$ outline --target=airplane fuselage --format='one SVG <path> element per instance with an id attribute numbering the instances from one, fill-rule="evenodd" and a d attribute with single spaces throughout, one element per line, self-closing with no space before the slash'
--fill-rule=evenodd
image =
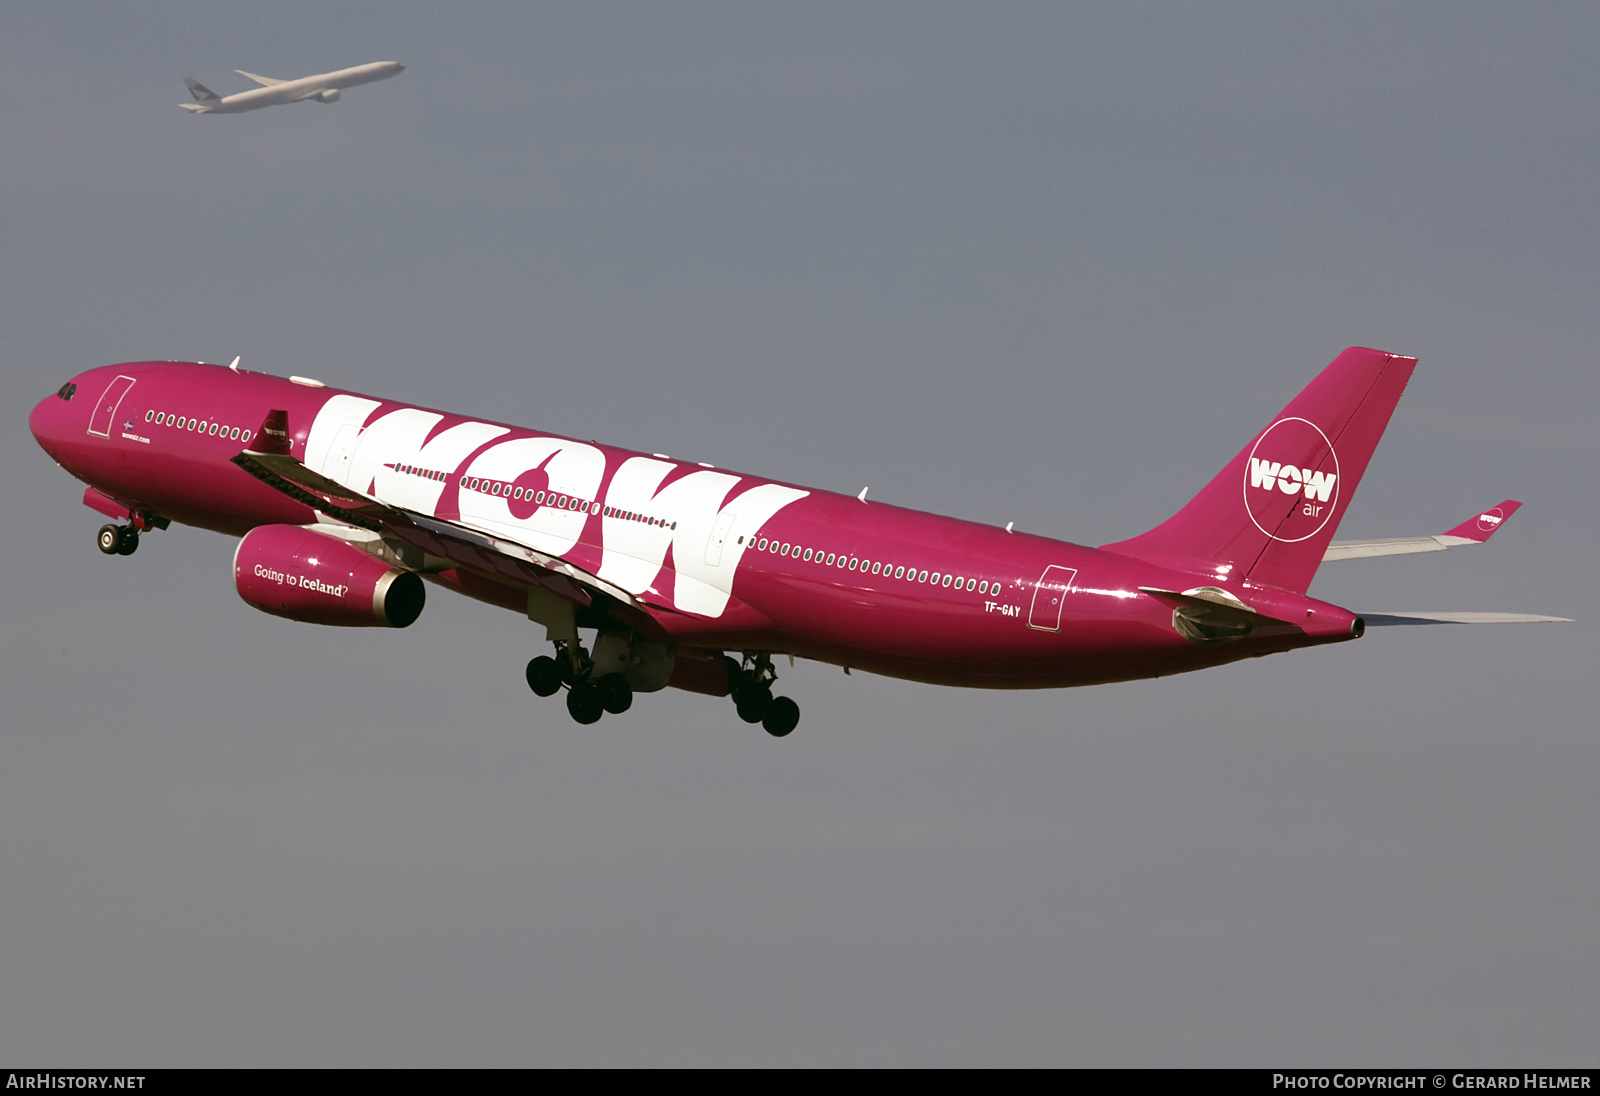
<path id="1" fill-rule="evenodd" d="M 233 464 L 272 408 L 287 411 L 290 454 L 312 471 L 386 505 L 545 554 L 632 596 L 591 606 L 580 622 L 596 627 L 608 620 L 659 641 L 688 648 L 789 654 L 911 680 L 994 688 L 1059 687 L 1164 675 L 1359 635 L 1356 615 L 1295 592 L 1241 581 L 1227 562 L 1197 560 L 1166 566 L 1114 552 L 695 464 L 284 379 L 201 364 L 144 362 L 93 369 L 74 378 L 75 399 L 47 398 L 34 409 L 29 425 L 46 450 L 74 476 L 134 510 L 235 536 L 264 525 L 304 526 L 329 520 Z M 1221 589 L 1281 622 L 1223 646 L 1197 643 L 1174 627 L 1174 602 L 1159 591 Z M 521 613 L 528 605 L 527 583 L 491 558 L 480 567 L 434 564 L 417 568 L 433 583 Z"/>
<path id="2" fill-rule="evenodd" d="M 215 102 L 179 104 L 192 113 L 203 114 L 241 113 L 285 103 L 314 100 L 332 101 L 325 97 L 344 89 L 390 78 L 404 71 L 404 66 L 396 62 L 374 62 L 326 73 L 298 78 L 226 96 Z"/>

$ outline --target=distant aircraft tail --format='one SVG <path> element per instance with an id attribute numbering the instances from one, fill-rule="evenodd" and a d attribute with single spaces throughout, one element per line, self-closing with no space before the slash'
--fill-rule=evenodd
<path id="1" fill-rule="evenodd" d="M 1234 577 L 1303 594 L 1317 569 L 1415 366 L 1416 359 L 1363 348 L 1349 348 L 1333 361 L 1175 516 L 1141 536 L 1104 546 L 1107 551 L 1188 567 L 1200 562 Z"/>
<path id="2" fill-rule="evenodd" d="M 193 78 L 184 78 L 184 82 L 195 100 L 195 104 L 179 104 L 182 108 L 192 113 L 206 113 L 221 103 L 220 97 Z"/>

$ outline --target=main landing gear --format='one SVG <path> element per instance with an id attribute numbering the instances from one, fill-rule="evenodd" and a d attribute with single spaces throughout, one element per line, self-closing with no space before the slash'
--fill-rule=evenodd
<path id="1" fill-rule="evenodd" d="M 108 524 L 98 530 L 97 544 L 101 552 L 110 555 L 132 555 L 138 548 L 140 536 L 138 529 L 132 526 L 120 526 Z"/>
<path id="2" fill-rule="evenodd" d="M 606 714 L 620 714 L 632 708 L 634 689 L 623 672 L 595 673 L 595 661 L 580 643 L 556 639 L 554 657 L 541 655 L 528 662 L 525 674 L 530 689 L 539 697 L 550 697 L 565 689 L 567 711 L 578 724 L 589 725 L 597 722 Z M 760 723 L 773 737 L 784 737 L 796 728 L 800 715 L 798 706 L 790 697 L 774 697 L 771 688 L 777 678 L 769 655 L 764 653 L 746 654 L 743 661 L 725 657 L 728 687 L 739 717 L 748 723 Z M 665 668 L 661 678 L 647 688 L 660 688 L 667 676 Z M 604 652 L 597 646 L 603 664 L 608 664 Z"/>
<path id="3" fill-rule="evenodd" d="M 569 713 L 577 723 L 585 725 L 596 723 L 605 713 L 620 714 L 629 710 L 633 701 L 633 689 L 622 673 L 607 673 L 595 679 L 593 662 L 582 646 L 558 641 L 556 657 L 538 656 L 529 662 L 526 669 L 526 679 L 531 690 L 541 697 L 552 696 L 564 686 L 568 690 L 566 703 Z"/>
<path id="4" fill-rule="evenodd" d="M 726 659 L 730 691 L 738 716 L 747 723 L 761 723 L 766 731 L 775 737 L 784 737 L 794 730 L 799 720 L 799 706 L 789 697 L 771 695 L 776 674 L 769 656 L 764 653 L 746 654 L 742 663 L 730 657 Z"/>

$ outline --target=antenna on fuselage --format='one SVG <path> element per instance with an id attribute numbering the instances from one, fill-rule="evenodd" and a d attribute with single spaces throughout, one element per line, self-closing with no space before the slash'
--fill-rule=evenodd
<path id="1" fill-rule="evenodd" d="M 1005 530 L 1008 534 L 1014 532 L 1013 527 L 1015 522 L 1008 522 L 1005 527 Z"/>
<path id="2" fill-rule="evenodd" d="M 868 487 L 863 487 L 862 491 L 857 496 L 858 500 L 866 504 L 866 498 Z"/>
<path id="3" fill-rule="evenodd" d="M 240 355 L 235 357 L 228 367 L 228 368 L 238 374 L 242 355 Z"/>

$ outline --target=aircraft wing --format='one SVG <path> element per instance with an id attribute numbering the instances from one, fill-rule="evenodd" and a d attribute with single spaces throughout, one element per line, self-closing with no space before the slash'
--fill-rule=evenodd
<path id="1" fill-rule="evenodd" d="M 1442 534 L 1422 537 L 1393 538 L 1359 541 L 1333 541 L 1325 551 L 1323 562 L 1347 559 L 1441 551 L 1454 547 L 1484 543 L 1511 516 L 1520 508 L 1521 502 L 1506 500 Z"/>
<path id="2" fill-rule="evenodd" d="M 598 593 L 635 609 L 676 612 L 669 603 L 652 598 L 648 602 L 564 559 L 499 536 L 381 502 L 310 470 L 287 452 L 271 451 L 286 448 L 286 415 L 274 411 L 255 436 L 262 450 L 245 449 L 230 461 L 280 493 L 345 523 L 393 538 L 423 554 L 492 578 L 507 579 L 521 585 L 542 587 L 580 606 L 589 606 Z"/>
<path id="3" fill-rule="evenodd" d="M 240 70 L 234 70 L 240 75 L 244 76 L 260 85 L 269 87 L 279 85 L 289 81 L 281 79 L 261 76 Z"/>

